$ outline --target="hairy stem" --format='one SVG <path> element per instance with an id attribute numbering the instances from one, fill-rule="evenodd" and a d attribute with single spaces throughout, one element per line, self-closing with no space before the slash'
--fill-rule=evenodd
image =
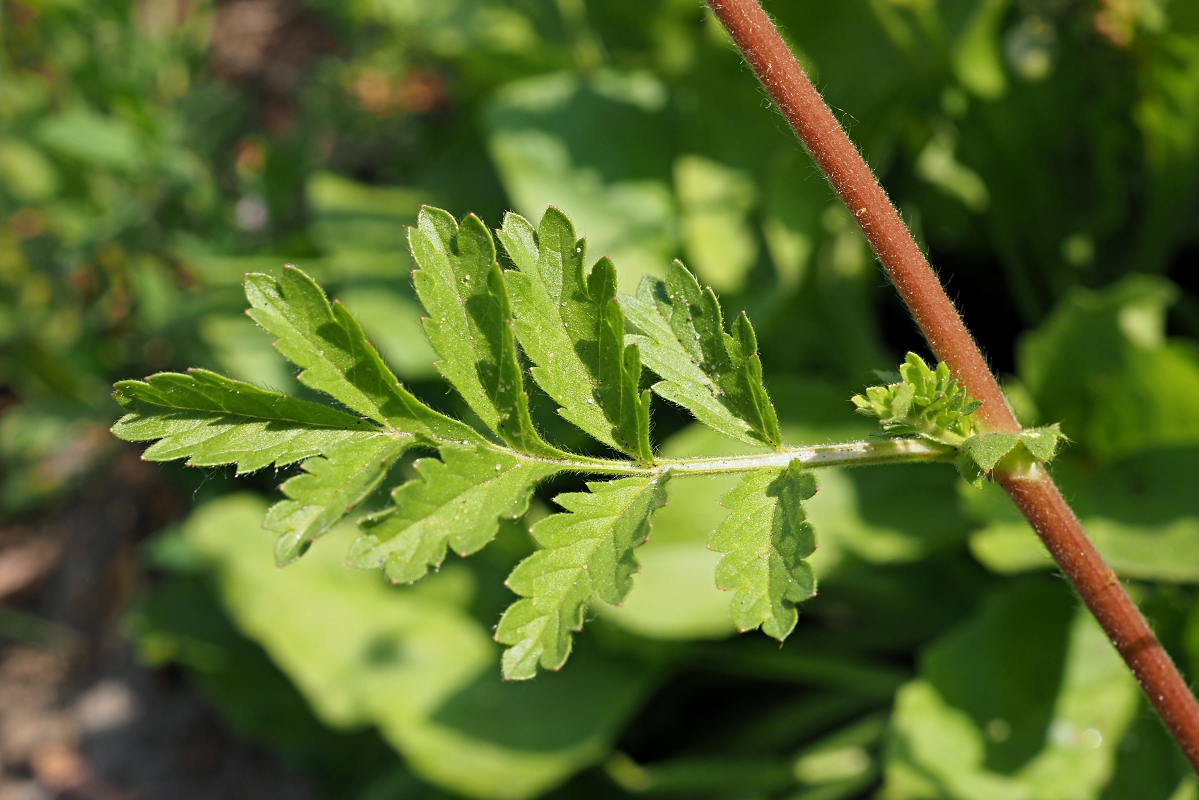
<path id="1" fill-rule="evenodd" d="M 566 469 L 588 474 L 654 476 L 668 471 L 678 476 L 692 476 L 747 473 L 766 468 L 781 468 L 796 460 L 808 468 L 870 466 L 899 463 L 952 461 L 957 453 L 956 448 L 928 441 L 912 439 L 894 439 L 890 440 L 863 441 L 805 447 L 787 448 L 781 451 L 760 454 L 657 460 L 653 465 L 641 465 L 631 461 L 583 458 L 573 461 L 549 460 L 545 461 Z M 528 460 L 529 456 L 513 453 L 517 457 Z"/>
<path id="2" fill-rule="evenodd" d="M 880 184 L 792 54 L 757 0 L 706 0 L 780 110 L 857 221 L 937 358 L 947 364 L 954 376 L 982 405 L 977 414 L 984 431 L 1013 432 L 1021 430 L 984 358 L 925 257 Z M 1129 666 L 1194 769 L 1199 773 L 1199 704 L 1145 620 L 1087 536 L 1048 473 L 1037 467 L 1013 472 L 997 471 L 996 479 L 1008 492 Z"/>

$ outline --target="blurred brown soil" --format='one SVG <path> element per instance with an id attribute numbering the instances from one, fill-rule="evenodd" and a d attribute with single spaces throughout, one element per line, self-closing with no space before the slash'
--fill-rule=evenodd
<path id="1" fill-rule="evenodd" d="M 149 670 L 138 664 L 121 630 L 121 615 L 142 579 L 136 559 L 137 543 L 176 519 L 184 509 L 180 498 L 132 450 L 124 450 L 93 473 L 83 487 L 56 509 L 0 529 L 0 800 L 48 800 L 54 798 L 89 800 L 189 800 L 193 798 L 307 800 L 317 793 L 268 751 L 236 740 L 181 675 L 170 670 Z"/>

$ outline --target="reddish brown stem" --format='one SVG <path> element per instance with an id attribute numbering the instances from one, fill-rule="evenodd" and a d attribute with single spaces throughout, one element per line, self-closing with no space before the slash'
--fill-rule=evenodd
<path id="1" fill-rule="evenodd" d="M 755 0 L 707 0 L 710 6 L 843 202 L 851 211 L 935 354 L 982 405 L 977 414 L 984 430 L 1010 432 L 1021 429 L 982 355 L 916 242 L 878 181 L 782 39 L 769 17 Z M 1002 473 L 995 476 L 1015 502 L 1134 673 L 1149 698 L 1192 765 L 1199 773 L 1199 703 L 1133 602 L 1095 548 L 1047 472 L 1038 467 L 1018 473 Z"/>

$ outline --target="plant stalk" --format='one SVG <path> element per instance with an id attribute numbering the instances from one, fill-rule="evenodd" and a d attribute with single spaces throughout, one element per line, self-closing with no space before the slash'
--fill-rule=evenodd
<path id="1" fill-rule="evenodd" d="M 888 464 L 942 462 L 952 461 L 958 453 L 955 447 L 917 439 L 881 439 L 792 448 L 760 454 L 657 460 L 651 465 L 641 465 L 631 461 L 579 457 L 576 461 L 549 460 L 545 461 L 562 469 L 597 475 L 654 476 L 669 472 L 677 476 L 704 476 L 747 473 L 770 468 L 783 468 L 795 460 L 809 468 L 874 466 Z M 512 452 L 516 458 L 531 460 L 527 454 Z"/>
<path id="2" fill-rule="evenodd" d="M 981 353 L 925 257 L 877 179 L 756 0 L 706 0 L 784 116 L 856 220 L 937 358 L 947 364 L 956 379 L 982 404 L 977 413 L 982 430 L 1013 433 L 1021 429 Z M 1040 466 L 1012 472 L 997 470 L 994 478 L 1007 491 L 1119 651 L 1195 771 L 1199 774 L 1199 703 L 1126 591 L 1093 545 L 1048 473 Z"/>

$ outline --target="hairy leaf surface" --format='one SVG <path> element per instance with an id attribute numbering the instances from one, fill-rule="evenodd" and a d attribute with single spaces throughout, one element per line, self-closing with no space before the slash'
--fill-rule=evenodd
<path id="1" fill-rule="evenodd" d="M 524 514 L 537 482 L 558 470 L 552 463 L 528 461 L 481 446 L 473 448 L 447 444 L 440 450 L 441 460 L 426 458 L 414 463 L 420 477 L 408 482 L 393 492 L 394 507 L 363 522 L 364 534 L 352 545 L 350 563 L 361 568 L 383 568 L 388 578 L 394 583 L 409 583 L 423 578 L 430 568 L 440 566 L 449 546 L 464 557 L 479 550 L 495 537 L 501 517 L 515 519 Z"/>
<path id="2" fill-rule="evenodd" d="M 782 440 L 776 412 L 765 389 L 755 333 L 747 317 L 742 313 L 734 322 L 731 335 L 725 332 L 719 302 L 710 288 L 702 290 L 693 275 L 679 262 L 671 263 L 665 282 L 647 278 L 639 289 L 633 320 L 645 338 L 634 340 L 647 346 L 646 360 L 664 381 L 654 387 L 659 394 L 691 410 L 698 419 L 735 438 L 780 448 Z M 706 379 L 697 383 L 695 370 L 687 367 L 684 360 L 689 360 Z M 653 319 L 650 310 L 651 303 L 661 321 Z"/>
<path id="3" fill-rule="evenodd" d="M 553 453 L 538 435 L 531 420 L 510 319 L 509 298 L 497 263 L 493 237 L 478 217 L 469 214 L 460 226 L 448 212 L 425 206 L 418 215 L 417 226 L 408 232 L 412 256 L 420 268 L 413 273 L 414 286 L 429 316 L 423 320 L 424 329 L 441 359 L 435 366 L 487 426 L 515 448 L 526 452 Z"/>
<path id="4" fill-rule="evenodd" d="M 813 596 L 816 590 L 816 577 L 806 560 L 815 550 L 815 535 L 801 504 L 815 494 L 816 484 L 812 474 L 802 470 L 799 462 L 795 461 L 782 470 L 764 470 L 748 474 L 739 485 L 723 497 L 721 503 L 731 512 L 710 537 L 709 548 L 724 555 L 717 567 L 716 580 L 719 588 L 736 592 L 731 608 L 735 624 L 743 631 L 758 627 L 774 638 L 782 640 L 793 630 L 799 617 L 795 605 Z"/>
<path id="5" fill-rule="evenodd" d="M 648 432 L 650 393 L 639 391 L 640 355 L 635 345 L 625 346 L 623 313 L 616 299 L 616 269 L 608 258 L 601 259 L 585 274 L 585 240 L 578 239 L 569 218 L 553 207 L 548 208 L 536 231 L 528 221 L 514 213 L 506 215 L 499 237 L 517 269 L 505 274 L 515 312 L 513 323 L 523 348 L 535 365 L 530 372 L 539 386 L 557 402 L 564 417 L 597 440 L 621 450 L 643 462 L 653 461 Z"/>
<path id="6" fill-rule="evenodd" d="M 299 269 L 287 266 L 279 282 L 267 274 L 250 274 L 245 277 L 246 294 L 252 308 L 248 313 L 260 325 L 277 338 L 276 347 L 279 352 L 302 369 L 297 379 L 305 385 L 327 394 L 359 414 L 404 432 L 423 435 L 433 440 L 480 441 L 479 435 L 469 426 L 431 410 L 403 388 L 366 337 L 360 325 L 341 303 L 330 304 L 321 288 Z"/>
<path id="7" fill-rule="evenodd" d="M 123 381 L 116 384 L 114 397 L 130 412 L 113 426 L 113 434 L 127 441 L 159 440 L 145 451 L 142 457 L 150 461 L 167 461 L 186 458 L 191 466 L 236 465 L 240 474 L 271 466 L 291 464 L 317 454 L 338 443 L 378 435 L 379 427 L 367 421 L 325 406 L 296 399 L 199 369 L 186 373 L 161 373 L 140 381 Z"/>
<path id="8" fill-rule="evenodd" d="M 642 281 L 635 296 L 624 295 L 619 299 L 629 321 L 640 333 L 626 335 L 629 341 L 638 345 L 644 364 L 662 379 L 652 386 L 653 392 L 691 411 L 700 422 L 728 436 L 750 444 L 761 444 L 760 440 L 746 422 L 735 415 L 721 400 L 721 390 L 703 370 L 675 334 L 666 319 L 658 312 L 656 292 L 665 290 L 663 282 L 647 276 Z"/>
<path id="9" fill-rule="evenodd" d="M 268 510 L 265 521 L 266 528 L 279 534 L 275 552 L 277 565 L 283 566 L 296 560 L 313 541 L 342 519 L 375 489 L 395 462 L 414 441 L 415 437 L 382 433 L 350 440 L 324 449 L 324 457 L 310 459 L 302 465 L 304 473 L 287 480 L 280 488 L 288 499 L 276 503 Z"/>
<path id="10" fill-rule="evenodd" d="M 589 492 L 558 495 L 554 500 L 568 512 L 547 517 L 533 526 L 532 533 L 542 548 L 519 564 L 506 581 L 511 590 L 522 597 L 504 613 L 496 633 L 496 640 L 509 646 L 503 657 L 503 674 L 510 679 L 532 679 L 539 668 L 558 669 L 570 655 L 573 631 L 581 630 L 586 603 L 594 596 L 613 604 L 623 601 L 638 566 L 632 551 L 649 537 L 651 513 L 665 504 L 669 472 L 656 477 L 630 478 L 588 484 Z"/>

